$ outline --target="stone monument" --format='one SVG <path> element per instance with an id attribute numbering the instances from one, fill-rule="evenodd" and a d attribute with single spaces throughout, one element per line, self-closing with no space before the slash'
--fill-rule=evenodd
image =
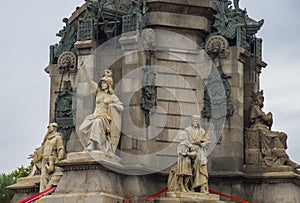
<path id="1" fill-rule="evenodd" d="M 45 70 L 50 76 L 50 97 L 49 124 L 56 121 L 66 154 L 63 159 L 56 157 L 53 165 L 49 162 L 49 169 L 57 167 L 62 169 L 63 173 L 55 191 L 51 194 L 42 198 L 37 202 L 121 202 L 130 194 L 131 201 L 139 201 L 169 186 L 169 191 L 152 200 L 156 202 L 221 202 L 229 199 L 208 193 L 215 191 L 256 203 L 271 202 L 296 203 L 300 198 L 299 165 L 293 162 L 286 152 L 286 133 L 272 131 L 273 115 L 263 111 L 263 96 L 260 86 L 260 74 L 267 65 L 262 58 L 262 39 L 256 37 L 256 33 L 262 28 L 264 20 L 257 21 L 249 17 L 246 10 L 239 7 L 239 1 L 219 0 L 115 0 L 85 0 L 82 6 L 76 9 L 68 19 L 63 19 L 66 25 L 57 35 L 61 37 L 60 43 L 50 46 L 50 61 Z M 17 192 L 14 202 L 37 192 L 40 186 L 44 187 L 39 175 L 23 178 L 9 188 Z"/>

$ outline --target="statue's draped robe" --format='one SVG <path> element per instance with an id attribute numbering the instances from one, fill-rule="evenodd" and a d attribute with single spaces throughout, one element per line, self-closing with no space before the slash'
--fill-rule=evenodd
<path id="1" fill-rule="evenodd" d="M 60 133 L 56 132 L 51 134 L 46 134 L 46 135 L 43 142 L 41 147 L 37 149 L 34 153 L 34 160 L 33 158 L 34 163 L 38 163 L 41 162 L 41 175 L 40 192 L 41 192 L 52 187 L 53 186 L 57 186 L 58 183 L 62 174 L 62 170 L 60 167 L 54 166 L 54 171 L 50 172 L 46 169 L 46 165 L 51 166 L 49 165 L 54 165 L 57 161 L 63 159 L 64 157 L 64 145 Z"/>
<path id="2" fill-rule="evenodd" d="M 79 128 L 81 135 L 85 137 L 89 140 L 91 140 L 97 143 L 97 149 L 101 151 L 106 151 L 106 152 L 110 151 L 114 153 L 116 149 L 119 142 L 120 136 L 121 112 L 114 106 L 112 104 L 116 105 L 120 108 L 124 108 L 122 104 L 116 95 L 112 94 L 104 93 L 106 92 L 100 90 L 97 83 L 92 82 L 90 88 L 90 92 L 96 95 L 96 106 L 93 114 L 87 116 Z M 106 103 L 105 101 L 110 101 Z"/>
<path id="3" fill-rule="evenodd" d="M 191 143 L 187 140 L 181 141 L 177 148 L 178 157 L 177 170 L 177 175 L 179 176 L 183 175 L 184 176 L 192 176 L 191 160 L 189 156 L 187 156 L 187 151 L 188 153 L 191 146 Z"/>
<path id="4" fill-rule="evenodd" d="M 189 136 L 190 141 L 192 144 L 191 151 L 193 151 L 197 152 L 197 155 L 193 162 L 193 170 L 192 185 L 191 189 L 193 190 L 200 187 L 204 187 L 208 188 L 208 182 L 207 161 L 207 147 L 209 143 L 207 135 L 205 132 L 205 130 L 200 127 L 195 128 L 191 126 L 185 129 L 187 132 Z M 200 142 L 201 144 L 203 146 L 200 146 Z"/>
<path id="5" fill-rule="evenodd" d="M 271 127 L 273 122 L 272 115 L 271 113 L 267 114 L 266 113 L 262 111 L 261 107 L 257 105 L 252 105 L 250 109 L 250 118 L 251 124 L 252 122 L 251 128 L 259 131 L 259 135 L 261 140 L 261 150 L 265 164 L 269 166 L 282 165 L 283 165 L 288 158 L 288 156 L 285 151 L 287 148 L 286 139 L 287 141 L 287 136 L 285 133 L 281 132 L 271 131 L 270 128 Z"/>

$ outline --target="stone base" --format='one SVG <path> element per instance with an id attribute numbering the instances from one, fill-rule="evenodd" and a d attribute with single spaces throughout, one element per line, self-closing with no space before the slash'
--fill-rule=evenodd
<path id="1" fill-rule="evenodd" d="M 17 203 L 22 200 L 27 198 L 39 192 L 40 176 L 38 175 L 34 176 L 31 176 L 23 178 L 18 178 L 17 183 L 14 184 L 7 187 L 9 189 L 14 191 L 16 193 L 11 201 L 11 203 Z"/>
<path id="2" fill-rule="evenodd" d="M 157 192 L 166 187 L 167 180 L 155 174 L 146 173 L 143 167 L 134 166 L 133 168 L 128 168 L 119 163 L 120 161 L 119 157 L 108 157 L 100 151 L 94 151 L 90 152 L 69 153 L 66 159 L 57 164 L 64 169 L 64 173 L 59 183 L 57 188 L 53 194 L 45 199 L 47 203 L 52 202 L 99 202 L 107 203 L 111 202 L 115 203 L 119 202 L 121 203 L 120 199 L 127 197 L 128 193 L 130 193 L 132 199 L 141 199 Z M 132 174 L 133 170 L 138 173 Z M 144 175 L 135 175 L 137 174 L 146 174 Z"/>
<path id="3" fill-rule="evenodd" d="M 93 150 L 95 151 L 88 151 L 69 153 L 67 156 L 67 160 L 66 158 L 63 162 L 67 163 L 68 162 L 73 163 L 85 161 L 95 161 L 103 164 L 104 163 L 110 163 L 119 165 L 121 158 L 114 154 L 109 155 L 111 156 L 106 155 L 104 152 L 97 150 Z"/>
<path id="4" fill-rule="evenodd" d="M 272 167 L 252 165 L 245 165 L 243 170 L 245 170 L 243 171 L 247 173 L 264 172 L 280 172 L 278 173 L 283 172 L 295 172 L 297 171 L 293 168 L 289 166 L 274 166 Z"/>
<path id="5" fill-rule="evenodd" d="M 262 203 L 272 203 L 278 202 L 283 203 L 300 202 L 300 175 L 291 169 L 291 167 L 287 167 L 283 166 L 285 167 L 272 168 L 272 171 L 269 167 L 267 171 L 267 169 L 263 167 L 259 168 L 258 167 L 254 168 L 247 168 L 247 172 L 237 172 L 239 173 L 233 171 L 228 173 L 220 172 L 211 172 L 209 182 L 209 188 L 215 191 L 241 199 L 249 202 Z M 248 172 L 252 169 L 255 171 L 253 172 Z M 223 199 L 221 196 L 221 200 Z"/>
<path id="6" fill-rule="evenodd" d="M 40 175 L 36 175 L 34 176 L 30 176 L 22 178 L 18 178 L 16 183 L 7 187 L 8 189 L 15 190 L 29 190 L 25 192 L 35 192 L 35 188 L 38 188 L 38 186 L 40 182 Z"/>
<path id="7" fill-rule="evenodd" d="M 183 202 L 196 203 L 221 203 L 224 201 L 220 201 L 220 197 L 217 195 L 200 193 L 190 192 L 185 193 L 181 192 L 167 192 L 164 197 L 157 198 L 153 201 L 156 203 L 179 203 Z"/>
<path id="8" fill-rule="evenodd" d="M 82 193 L 62 194 L 55 194 L 50 196 L 46 196 L 35 202 L 38 203 L 73 203 L 77 202 L 86 203 L 122 203 L 124 198 L 101 192 L 98 193 L 96 192 L 93 193 Z"/>

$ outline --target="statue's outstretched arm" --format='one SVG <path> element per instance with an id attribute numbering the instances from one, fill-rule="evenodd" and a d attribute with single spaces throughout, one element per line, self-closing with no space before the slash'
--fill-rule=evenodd
<path id="1" fill-rule="evenodd" d="M 96 92 L 98 86 L 97 83 L 92 80 L 86 68 L 84 61 L 81 61 L 80 68 L 80 70 L 82 70 L 83 75 L 86 81 L 87 79 L 89 86 L 92 93 Z"/>

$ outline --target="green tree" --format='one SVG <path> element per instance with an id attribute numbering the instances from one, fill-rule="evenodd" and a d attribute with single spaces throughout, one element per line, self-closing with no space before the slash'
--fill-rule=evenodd
<path id="1" fill-rule="evenodd" d="M 26 177 L 31 173 L 33 165 L 33 161 L 28 167 L 24 167 L 23 165 L 12 172 L 9 174 L 16 178 L 19 178 Z"/>
<path id="2" fill-rule="evenodd" d="M 14 192 L 6 188 L 6 187 L 15 183 L 16 182 L 16 178 L 13 175 L 9 174 L 8 175 L 3 173 L 1 174 L 0 175 L 0 202 L 3 203 L 9 203 L 12 198 L 13 198 L 14 194 Z"/>
<path id="3" fill-rule="evenodd" d="M 27 177 L 30 173 L 32 171 L 33 163 L 31 163 L 28 167 L 24 167 L 23 165 L 10 173 L 11 174 L 3 174 L 5 173 L 0 174 L 0 202 L 3 203 L 9 203 L 13 197 L 14 196 L 14 192 L 13 191 L 6 188 L 6 187 L 15 183 L 17 183 L 16 182 L 18 178 Z"/>

